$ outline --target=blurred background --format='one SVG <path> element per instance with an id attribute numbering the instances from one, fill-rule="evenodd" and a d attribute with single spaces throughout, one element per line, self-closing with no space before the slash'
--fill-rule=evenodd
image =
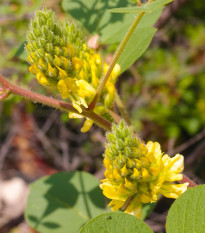
<path id="1" fill-rule="evenodd" d="M 168 5 L 154 26 L 159 29 L 154 38 L 149 48 L 139 60 L 120 76 L 116 86 L 131 119 L 133 126 L 143 140 L 158 141 L 162 146 L 162 150 L 170 155 L 180 153 L 185 156 L 185 174 L 198 184 L 204 183 L 205 179 L 205 55 L 205 5 L 203 0 L 176 0 Z M 60 171 L 82 170 L 95 174 L 99 179 L 103 178 L 103 170 L 102 157 L 105 142 L 104 131 L 94 125 L 88 133 L 80 133 L 83 122 L 69 119 L 67 114 L 36 103 L 35 104 L 18 96 L 10 95 L 6 100 L 0 103 L 0 233 L 26 233 L 35 232 L 25 223 L 23 215 L 27 196 L 29 183 L 42 176 Z M 24 51 L 25 36 L 30 20 L 34 15 L 35 10 L 45 6 L 54 10 L 61 21 L 72 19 L 62 6 L 62 0 L 53 1 L 27 0 L 0 0 L 0 73 L 11 81 L 20 86 L 45 95 L 45 90 L 38 84 L 34 76 L 29 72 Z M 173 201 L 162 198 L 146 221 L 156 233 L 165 233 L 165 223 L 167 211 Z M 109 60 L 109 56 L 116 50 L 117 44 L 102 47 L 105 60 Z M 88 38 L 93 36 L 88 34 Z"/>

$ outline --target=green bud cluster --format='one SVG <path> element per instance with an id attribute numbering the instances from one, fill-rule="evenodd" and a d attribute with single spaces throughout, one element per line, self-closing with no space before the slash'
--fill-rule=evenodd
<path id="1" fill-rule="evenodd" d="M 112 133 L 107 133 L 107 138 L 108 142 L 106 146 L 104 157 L 104 162 L 107 169 L 105 175 L 107 178 L 117 180 L 121 182 L 123 177 L 124 182 L 133 181 L 138 181 L 140 180 L 144 182 L 152 179 L 149 174 L 149 170 L 151 163 L 150 158 L 148 158 L 146 145 L 139 140 L 133 133 L 133 129 L 125 124 L 122 120 L 119 125 L 113 125 L 112 129 Z"/>
<path id="2" fill-rule="evenodd" d="M 59 93 L 63 99 L 69 99 L 76 110 L 81 114 L 83 107 L 88 108 L 89 104 L 93 99 L 99 86 L 100 80 L 110 67 L 103 61 L 101 55 L 96 53 L 94 50 L 89 48 L 85 42 L 84 37 L 80 29 L 73 24 L 66 22 L 63 24 L 59 23 L 54 12 L 44 8 L 43 10 L 37 11 L 33 20 L 31 21 L 29 31 L 27 35 L 27 41 L 26 50 L 28 54 L 27 59 L 30 65 L 29 71 L 34 74 L 41 85 L 54 87 Z M 107 108 L 112 108 L 116 92 L 115 85 L 116 80 L 120 72 L 120 66 L 116 64 L 106 84 L 98 104 L 94 110 L 98 114 L 102 115 L 107 118 Z M 93 122 L 88 118 L 83 125 L 82 132 L 88 131 Z M 69 118 L 81 118 L 81 115 L 69 113 Z"/>
<path id="3" fill-rule="evenodd" d="M 106 148 L 103 161 L 106 169 L 104 173 L 105 177 L 101 182 L 100 187 L 103 191 L 104 195 L 112 200 L 108 206 L 112 206 L 112 210 L 115 211 L 125 206 L 129 200 L 125 212 L 133 214 L 139 217 L 141 216 L 142 203 L 147 203 L 156 202 L 161 194 L 170 198 L 178 198 L 187 188 L 188 183 L 182 184 L 175 184 L 172 182 L 182 180 L 182 171 L 184 166 L 183 163 L 183 155 L 178 154 L 171 158 L 166 154 L 162 153 L 159 143 L 150 141 L 146 144 L 135 138 L 131 128 L 127 126 L 122 121 L 118 126 L 114 125 L 111 133 L 107 134 L 107 138 L 108 142 Z"/>
<path id="4" fill-rule="evenodd" d="M 29 31 L 27 34 L 27 41 L 26 50 L 28 54 L 27 60 L 31 66 L 29 67 L 29 71 L 34 74 L 35 74 L 40 84 L 47 86 L 57 85 L 57 80 L 64 78 L 71 77 L 75 77 L 76 73 L 80 73 L 79 72 L 82 66 L 83 46 L 84 41 L 83 36 L 81 32 L 74 24 L 70 24 L 67 22 L 61 25 L 57 20 L 55 13 L 53 11 L 45 9 L 37 11 L 35 16 L 33 20 L 31 21 Z"/>
<path id="5" fill-rule="evenodd" d="M 132 149 L 132 148 L 137 147 L 140 145 L 140 140 L 134 136 L 132 128 L 127 126 L 124 122 L 125 121 L 121 121 L 119 125 L 115 125 L 115 123 L 112 127 L 112 132 L 106 134 L 108 142 L 107 145 L 107 149 L 110 151 L 108 156 L 113 160 L 114 159 L 119 155 L 120 152 L 122 156 L 129 157 L 135 157 L 137 156 Z"/>

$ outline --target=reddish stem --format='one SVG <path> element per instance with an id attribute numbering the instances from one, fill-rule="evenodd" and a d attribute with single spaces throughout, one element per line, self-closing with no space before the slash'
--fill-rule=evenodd
<path id="1" fill-rule="evenodd" d="M 188 182 L 189 183 L 189 187 L 194 187 L 198 185 L 196 184 L 190 179 L 185 175 L 183 173 L 183 179 L 182 177 L 181 183 L 185 183 Z"/>
<path id="2" fill-rule="evenodd" d="M 80 114 L 81 115 L 89 118 L 92 120 L 101 127 L 109 131 L 111 131 L 112 124 L 108 121 L 99 115 L 90 110 L 83 107 L 82 108 L 82 112 L 80 113 L 70 104 L 56 99 L 41 95 L 24 89 L 11 83 L 5 78 L 1 75 L 0 76 L 0 82 L 2 85 L 3 89 L 7 89 L 11 93 L 19 95 L 34 102 L 38 102 L 55 108 L 64 111 L 69 111 Z"/>

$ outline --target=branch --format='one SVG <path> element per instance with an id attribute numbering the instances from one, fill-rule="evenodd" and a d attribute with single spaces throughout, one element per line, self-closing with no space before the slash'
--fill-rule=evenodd
<path id="1" fill-rule="evenodd" d="M 34 102 L 37 102 L 60 110 L 68 112 L 68 111 L 76 113 L 89 118 L 95 122 L 98 125 L 106 130 L 111 131 L 112 124 L 108 121 L 99 115 L 90 110 L 83 107 L 82 108 L 82 113 L 79 113 L 71 104 L 49 97 L 48 97 L 32 92 L 19 87 L 19 86 L 14 85 L 1 75 L 0 76 L 0 82 L 3 88 L 7 90 L 11 93 L 19 95 Z"/>

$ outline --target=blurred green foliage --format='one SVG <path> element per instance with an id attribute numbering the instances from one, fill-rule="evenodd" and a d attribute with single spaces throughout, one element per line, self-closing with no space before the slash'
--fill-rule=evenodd
<path id="1" fill-rule="evenodd" d="M 15 83 L 25 87 L 32 86 L 28 84 L 32 81 L 32 75 L 28 71 L 28 66 L 26 60 L 25 54 L 20 52 L 24 49 L 24 44 L 26 32 L 28 26 L 29 20 L 33 15 L 35 10 L 41 6 L 41 0 L 33 0 L 29 1 L 21 0 L 12 0 L 10 1 L 2 1 L 0 9 L 0 54 L 1 52 L 0 61 L 0 73 L 7 77 L 10 80 Z M 4 115 L 8 116 L 11 112 L 12 107 L 13 103 L 18 103 L 23 99 L 18 96 L 10 95 L 6 102 L 6 107 L 3 107 L 3 113 L 1 117 Z"/>
<path id="2" fill-rule="evenodd" d="M 204 43 L 205 39 L 205 28 L 203 24 L 199 24 L 196 26 L 187 25 L 185 28 L 185 33 L 182 44 L 178 45 L 176 44 L 172 45 L 168 48 L 163 48 L 153 47 L 152 49 L 148 50 L 144 58 L 137 63 L 135 68 L 137 73 L 134 85 L 127 85 L 126 81 L 123 84 L 122 93 L 130 93 L 125 96 L 123 95 L 125 103 L 127 100 L 128 102 L 131 95 L 135 96 L 136 101 L 132 110 L 132 116 L 133 120 L 138 126 L 138 130 L 143 128 L 143 125 L 138 123 L 149 121 L 153 122 L 165 130 L 166 135 L 170 138 L 176 138 L 182 135 L 184 132 L 190 135 L 196 134 L 205 124 L 205 60 L 204 62 L 205 47 Z"/>

